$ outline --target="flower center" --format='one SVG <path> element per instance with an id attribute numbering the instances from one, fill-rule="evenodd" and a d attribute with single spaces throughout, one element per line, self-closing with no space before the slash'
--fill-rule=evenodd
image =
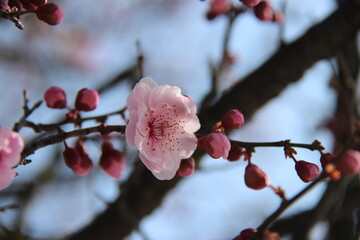
<path id="1" fill-rule="evenodd" d="M 175 151 L 175 149 L 179 150 L 177 146 L 181 145 L 179 139 L 179 134 L 183 134 L 185 133 L 184 129 L 185 121 L 178 119 L 178 115 L 175 108 L 176 105 L 170 106 L 167 104 L 163 104 L 161 107 L 161 113 L 157 116 L 153 118 L 148 122 L 148 126 L 147 131 L 148 129 L 149 136 L 147 144 L 148 145 L 152 144 L 153 148 L 152 149 L 153 151 L 160 150 L 165 153 L 164 149 L 171 151 Z M 154 143 L 156 143 L 160 149 L 155 148 Z M 150 112 L 154 115 L 154 110 Z"/>

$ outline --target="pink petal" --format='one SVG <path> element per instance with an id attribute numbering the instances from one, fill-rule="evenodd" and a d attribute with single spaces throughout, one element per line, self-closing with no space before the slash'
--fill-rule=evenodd
<path id="1" fill-rule="evenodd" d="M 7 188 L 11 183 L 15 175 L 15 171 L 10 168 L 1 168 L 0 171 L 0 190 Z"/>

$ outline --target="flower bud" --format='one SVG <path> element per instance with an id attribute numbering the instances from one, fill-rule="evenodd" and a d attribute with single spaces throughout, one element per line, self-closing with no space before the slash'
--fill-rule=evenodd
<path id="1" fill-rule="evenodd" d="M 334 158 L 334 155 L 330 153 L 324 153 L 320 155 L 322 156 L 321 157 L 320 160 L 322 168 L 325 169 L 326 165 Z"/>
<path id="2" fill-rule="evenodd" d="M 229 140 L 225 134 L 217 132 L 213 132 L 206 136 L 202 137 L 198 139 L 198 146 L 204 151 L 214 158 L 218 158 L 222 157 L 226 159 L 228 156 L 231 145 Z"/>
<path id="3" fill-rule="evenodd" d="M 31 0 L 31 3 L 38 7 L 40 7 L 46 5 L 48 1 L 46 0 Z"/>
<path id="4" fill-rule="evenodd" d="M 280 237 L 278 233 L 276 232 L 272 232 L 268 231 L 264 233 L 262 239 L 260 240 L 280 240 Z"/>
<path id="5" fill-rule="evenodd" d="M 105 142 L 102 147 L 102 154 L 99 163 L 100 166 L 107 174 L 116 179 L 119 179 L 121 175 L 125 168 L 126 162 L 123 153 L 114 149 L 111 143 L 107 142 Z"/>
<path id="6" fill-rule="evenodd" d="M 45 91 L 44 98 L 46 103 L 49 108 L 60 109 L 62 109 L 66 107 L 66 94 L 62 88 L 56 87 L 52 87 Z"/>
<path id="7" fill-rule="evenodd" d="M 244 151 L 244 149 L 242 147 L 231 145 L 231 148 L 228 155 L 227 160 L 231 161 L 235 161 L 239 160 L 242 155 L 243 155 Z"/>
<path id="8" fill-rule="evenodd" d="M 249 163 L 245 170 L 245 182 L 246 186 L 252 189 L 256 190 L 260 190 L 270 185 L 270 181 L 266 173 L 256 165 Z"/>
<path id="9" fill-rule="evenodd" d="M 222 125 L 223 128 L 228 129 L 237 129 L 241 127 L 244 123 L 244 117 L 242 113 L 238 110 L 236 109 L 232 109 L 223 117 L 221 121 Z"/>
<path id="10" fill-rule="evenodd" d="M 295 169 L 296 169 L 298 175 L 302 181 L 306 183 L 314 180 L 319 176 L 320 172 L 320 168 L 315 164 L 304 161 L 297 161 L 295 165 Z"/>
<path id="11" fill-rule="evenodd" d="M 38 19 L 43 21 L 50 25 L 55 25 L 59 24 L 62 20 L 64 16 L 64 13 L 62 9 L 59 5 L 53 3 L 49 3 L 47 4 L 42 6 L 38 8 L 37 7 L 36 14 L 38 18 Z"/>
<path id="12" fill-rule="evenodd" d="M 97 91 L 95 90 L 84 88 L 79 91 L 76 98 L 75 105 L 76 109 L 84 111 L 91 111 L 95 109 L 99 103 L 99 95 Z"/>
<path id="13" fill-rule="evenodd" d="M 240 0 L 243 4 L 250 8 L 251 8 L 259 4 L 260 0 Z"/>
<path id="14" fill-rule="evenodd" d="M 33 4 L 31 0 L 20 0 L 20 1 L 22 4 L 23 8 L 25 8 L 27 10 L 33 11 L 37 9 L 37 7 L 34 3 Z"/>
<path id="15" fill-rule="evenodd" d="M 359 152 L 355 150 L 348 150 L 337 160 L 335 164 L 337 169 L 343 174 L 346 175 L 354 175 L 359 173 L 360 171 L 360 152 Z"/>
<path id="16" fill-rule="evenodd" d="M 273 21 L 274 17 L 274 13 L 271 5 L 269 1 L 261 1 L 260 3 L 253 8 L 254 9 L 254 13 L 257 18 L 262 21 Z"/>
<path id="17" fill-rule="evenodd" d="M 81 152 L 79 152 L 77 148 L 70 148 L 66 146 L 63 155 L 66 165 L 74 171 L 77 175 L 82 176 L 86 175 L 91 171 L 92 167 L 93 166 L 91 161 L 89 158 L 85 158 L 83 157 Z"/>
<path id="18" fill-rule="evenodd" d="M 227 0 L 212 0 L 211 3 L 211 9 L 210 11 L 216 15 L 225 14 L 230 11 L 231 7 L 231 3 Z"/>
<path id="19" fill-rule="evenodd" d="M 180 166 L 176 173 L 177 176 L 186 177 L 192 175 L 195 170 L 195 161 L 193 157 L 189 157 L 191 158 L 181 160 Z"/>
<path id="20" fill-rule="evenodd" d="M 16 7 L 20 12 L 23 7 L 22 2 L 21 4 L 20 0 L 9 0 L 8 2 L 8 6 L 11 8 Z"/>
<path id="21" fill-rule="evenodd" d="M 246 230 L 245 228 L 242 232 L 241 230 L 241 233 L 237 236 L 232 240 L 249 240 L 252 235 L 256 232 L 257 232 L 257 230 L 253 228 L 248 228 Z"/>

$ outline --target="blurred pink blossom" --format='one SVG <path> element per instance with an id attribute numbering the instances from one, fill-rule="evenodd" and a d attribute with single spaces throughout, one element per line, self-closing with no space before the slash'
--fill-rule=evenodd
<path id="1" fill-rule="evenodd" d="M 191 157 L 197 146 L 197 139 L 194 133 L 201 127 L 196 112 L 196 107 L 193 101 L 188 97 L 182 95 L 180 87 L 164 85 L 159 87 L 151 78 L 147 77 L 142 79 L 136 85 L 127 100 L 127 104 L 130 120 L 126 128 L 126 139 L 128 144 L 132 146 L 136 146 L 139 151 L 140 158 L 145 165 L 158 179 L 163 180 L 172 179 L 179 168 L 181 160 Z"/>
<path id="2" fill-rule="evenodd" d="M 12 180 L 16 174 L 12 168 L 18 164 L 21 158 L 21 153 L 23 149 L 24 145 L 23 139 L 18 133 L 11 130 L 7 128 L 0 126 L 0 190 L 1 190 L 7 187 L 11 184 Z"/>

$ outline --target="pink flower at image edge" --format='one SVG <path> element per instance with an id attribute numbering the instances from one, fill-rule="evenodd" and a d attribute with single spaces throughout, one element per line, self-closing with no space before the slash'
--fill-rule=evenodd
<path id="1" fill-rule="evenodd" d="M 151 78 L 147 77 L 142 79 L 136 85 L 127 100 L 127 105 L 130 119 L 126 129 L 126 140 L 129 145 L 134 146 L 138 149 L 140 158 L 147 168 L 153 173 L 155 177 L 161 180 L 165 180 L 172 179 L 179 168 L 181 160 L 191 157 L 197 146 L 197 139 L 194 133 L 200 128 L 199 120 L 196 114 L 196 107 L 192 99 L 181 94 L 181 89 L 175 86 L 164 85 L 158 86 Z"/>
<path id="2" fill-rule="evenodd" d="M 23 149 L 24 145 L 23 139 L 18 133 L 11 130 L 7 128 L 0 126 L 0 190 L 8 187 L 11 183 L 15 175 L 15 171 L 12 168 L 18 164 L 21 158 L 21 153 Z"/>

